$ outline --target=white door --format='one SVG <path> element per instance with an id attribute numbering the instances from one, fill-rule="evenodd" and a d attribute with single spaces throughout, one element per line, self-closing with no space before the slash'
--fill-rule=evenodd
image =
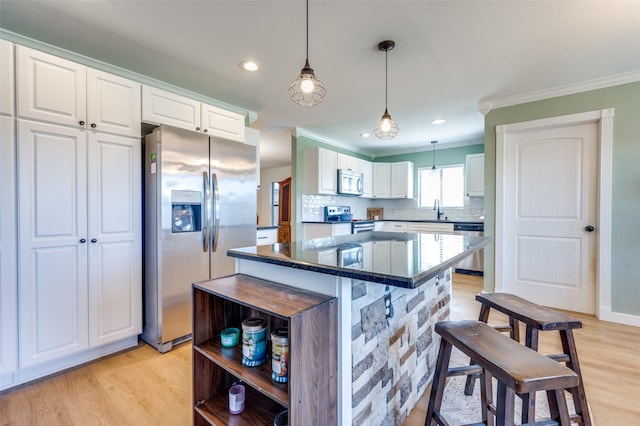
<path id="1" fill-rule="evenodd" d="M 86 135 L 84 130 L 18 120 L 18 131 L 19 243 L 19 325 L 20 367 L 25 368 L 86 349 L 88 344 L 87 275 L 87 255 L 88 241 L 86 216 Z"/>
<path id="2" fill-rule="evenodd" d="M 510 133 L 504 138 L 504 171 L 501 177 L 504 194 L 502 224 L 503 236 L 502 280 L 503 290 L 542 305 L 579 312 L 595 313 L 596 233 L 589 227 L 596 227 L 598 124 L 594 122 L 582 124 Z"/>
<path id="3" fill-rule="evenodd" d="M 139 139 L 99 133 L 90 133 L 88 137 L 88 202 L 89 292 L 89 343 L 91 347 L 112 342 L 141 333 L 142 328 L 141 241 L 141 148 Z"/>

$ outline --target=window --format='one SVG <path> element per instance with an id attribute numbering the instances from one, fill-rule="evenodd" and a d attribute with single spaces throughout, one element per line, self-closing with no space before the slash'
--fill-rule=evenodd
<path id="1" fill-rule="evenodd" d="M 272 226 L 277 226 L 279 218 L 279 186 L 280 188 L 279 182 L 271 182 L 271 211 L 272 209 L 271 222 Z"/>
<path id="2" fill-rule="evenodd" d="M 418 168 L 418 174 L 419 196 L 419 207 L 433 208 L 435 199 L 439 199 L 443 208 L 446 207 L 460 208 L 464 207 L 464 165 L 460 164 L 459 165 L 439 166 L 433 174 L 430 168 Z"/>

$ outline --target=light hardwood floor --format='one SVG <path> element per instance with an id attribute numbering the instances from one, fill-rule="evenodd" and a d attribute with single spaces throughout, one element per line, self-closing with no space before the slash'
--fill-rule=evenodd
<path id="1" fill-rule="evenodd" d="M 160 354 L 144 343 L 133 349 L 68 371 L 26 386 L 0 394 L 0 426 L 52 425 L 161 425 L 178 426 L 191 424 L 191 344 L 187 342 L 165 354 Z M 578 315 L 582 320 L 584 327 L 575 333 L 588 398 L 596 426 L 634 426 L 640 424 L 640 368 L 640 328 L 599 321 L 592 316 Z M 451 319 L 476 319 L 480 307 L 474 299 L 475 294 L 483 289 L 480 278 L 454 274 Z M 426 391 L 424 395 L 403 426 L 423 426 L 428 396 Z M 560 344 L 556 333 L 541 333 L 540 348 L 543 353 L 559 352 Z M 492 313 L 491 323 L 503 323 L 498 313 Z"/>

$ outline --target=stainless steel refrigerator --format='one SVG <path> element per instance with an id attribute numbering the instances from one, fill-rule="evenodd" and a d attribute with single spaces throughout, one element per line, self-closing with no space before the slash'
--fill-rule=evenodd
<path id="1" fill-rule="evenodd" d="M 256 192 L 257 186 L 256 147 L 238 142 L 211 137 L 198 133 L 161 125 L 145 138 L 145 214 L 145 270 L 144 286 L 145 320 L 142 339 L 161 352 L 167 352 L 176 344 L 191 337 L 192 329 L 191 286 L 193 282 L 235 274 L 235 260 L 225 255 L 229 248 L 252 246 L 256 245 Z"/>

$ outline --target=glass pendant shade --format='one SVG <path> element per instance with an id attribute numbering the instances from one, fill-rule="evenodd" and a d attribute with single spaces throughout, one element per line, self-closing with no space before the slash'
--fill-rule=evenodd
<path id="1" fill-rule="evenodd" d="M 289 88 L 289 95 L 292 101 L 301 106 L 314 106 L 322 102 L 326 93 L 326 89 L 320 80 L 316 76 L 307 59 L 305 65 L 301 71 L 300 75 L 293 81 Z"/>
<path id="2" fill-rule="evenodd" d="M 374 129 L 375 135 L 379 138 L 385 140 L 394 138 L 399 133 L 399 128 L 397 124 L 393 121 L 386 108 L 384 113 L 381 118 L 381 119 L 377 124 Z"/>

